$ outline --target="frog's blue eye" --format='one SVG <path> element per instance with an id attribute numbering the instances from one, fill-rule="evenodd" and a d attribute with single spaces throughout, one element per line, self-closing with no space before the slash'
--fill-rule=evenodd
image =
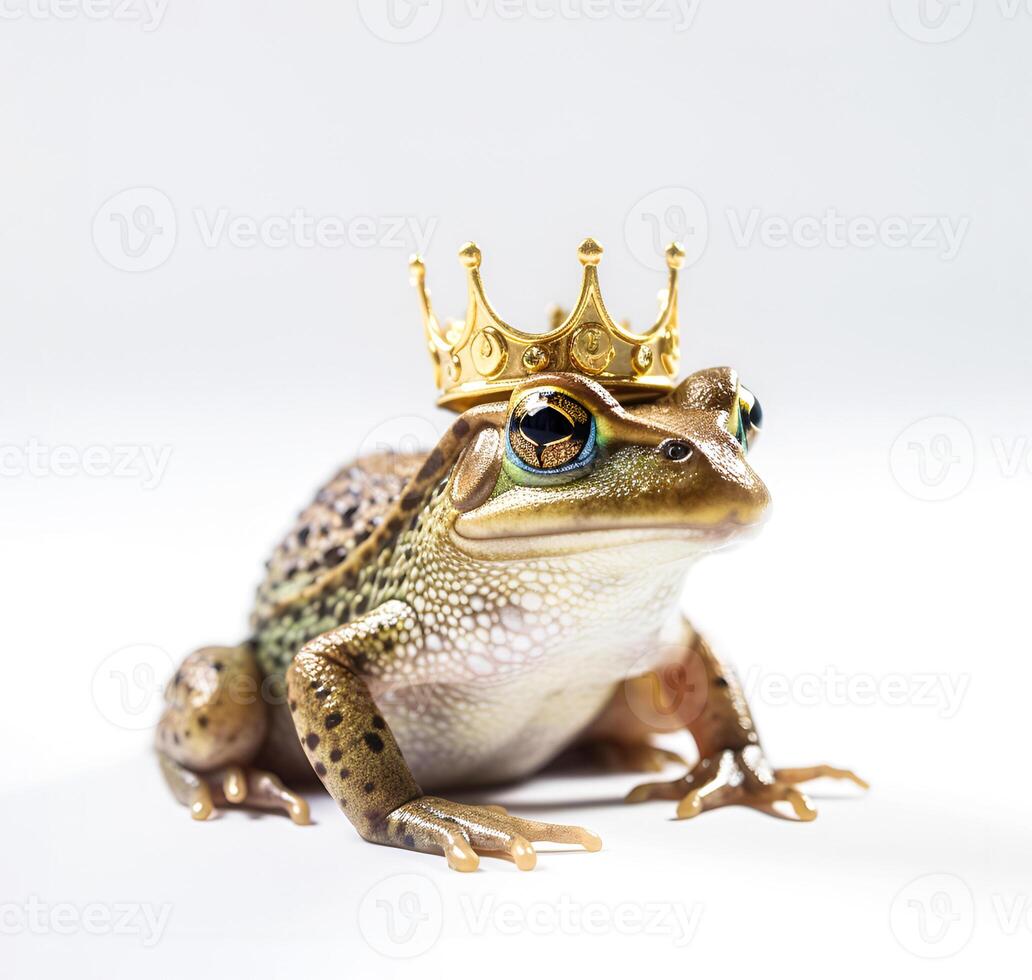
<path id="1" fill-rule="evenodd" d="M 529 394 L 519 402 L 510 414 L 506 443 L 506 460 L 519 471 L 541 477 L 566 476 L 580 473 L 592 462 L 596 453 L 596 428 L 594 418 L 584 406 L 563 392 L 543 389 Z"/>

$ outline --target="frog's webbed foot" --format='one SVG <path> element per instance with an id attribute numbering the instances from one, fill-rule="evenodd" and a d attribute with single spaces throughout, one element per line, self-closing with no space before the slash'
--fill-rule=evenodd
<path id="1" fill-rule="evenodd" d="M 422 796 L 395 809 L 388 815 L 384 834 L 376 838 L 378 842 L 422 851 L 443 852 L 451 869 L 465 872 L 477 870 L 480 855 L 508 856 L 521 871 L 535 868 L 537 857 L 532 842 L 541 841 L 579 845 L 590 851 L 598 851 L 602 846 L 600 838 L 590 831 L 576 826 L 542 823 L 510 815 L 502 807 L 455 803 L 438 797 Z"/>
<path id="2" fill-rule="evenodd" d="M 707 810 L 730 805 L 747 806 L 784 819 L 808 822 L 816 818 L 817 812 L 810 800 L 797 784 L 823 777 L 849 780 L 866 790 L 868 783 L 851 771 L 823 765 L 802 768 L 774 770 L 768 764 L 759 745 L 753 744 L 737 750 L 726 749 L 702 758 L 686 776 L 674 781 L 642 784 L 631 791 L 626 798 L 627 803 L 657 799 L 678 800 L 677 817 L 683 819 L 693 817 Z"/>
<path id="3" fill-rule="evenodd" d="M 272 773 L 256 768 L 232 765 L 208 773 L 197 773 L 159 752 L 159 760 L 164 777 L 178 801 L 189 808 L 194 820 L 207 820 L 218 806 L 237 805 L 285 812 L 296 825 L 307 825 L 310 821 L 309 805 L 303 797 L 286 788 L 280 779 Z"/>

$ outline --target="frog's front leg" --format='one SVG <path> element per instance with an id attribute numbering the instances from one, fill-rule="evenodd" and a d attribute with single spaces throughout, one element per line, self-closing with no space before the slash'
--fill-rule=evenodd
<path id="1" fill-rule="evenodd" d="M 597 836 L 583 828 L 540 823 L 511 816 L 501 808 L 456 803 L 423 794 L 359 671 L 359 664 L 372 665 L 407 645 L 422 646 L 417 617 L 406 603 L 391 600 L 354 622 L 316 638 L 299 651 L 287 673 L 288 697 L 297 732 L 316 774 L 364 839 L 378 843 L 424 851 L 443 852 L 453 870 L 474 871 L 479 863 L 478 852 L 508 853 L 521 871 L 533 868 L 537 860 L 532 840 L 579 844 L 592 851 L 602 846 Z"/>
<path id="2" fill-rule="evenodd" d="M 726 805 L 745 805 L 785 819 L 808 821 L 816 818 L 816 810 L 797 784 L 822 777 L 846 779 L 865 789 L 869 785 L 852 771 L 823 765 L 789 769 L 772 769 L 765 756 L 744 694 L 735 672 L 721 662 L 703 638 L 685 621 L 683 625 L 683 664 L 689 664 L 692 675 L 705 682 L 706 691 L 701 708 L 694 700 L 685 722 L 698 747 L 700 759 L 687 775 L 675 781 L 641 784 L 627 796 L 628 803 L 654 799 L 678 800 L 677 815 L 681 818 L 693 817 L 704 811 Z M 628 682 L 648 687 L 648 696 L 671 703 L 685 693 L 663 690 L 671 681 L 660 671 Z M 683 673 L 674 672 L 675 677 L 683 680 Z"/>

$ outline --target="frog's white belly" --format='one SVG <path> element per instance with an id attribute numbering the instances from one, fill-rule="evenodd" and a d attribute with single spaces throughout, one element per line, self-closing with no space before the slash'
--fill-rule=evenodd
<path id="1" fill-rule="evenodd" d="M 514 780 L 534 773 L 570 744 L 605 707 L 619 684 L 628 677 L 637 676 L 662 659 L 658 635 L 676 608 L 686 567 L 679 562 L 620 580 L 576 579 L 594 589 L 590 597 L 572 594 L 567 582 L 528 580 L 522 589 L 500 595 L 449 629 L 438 621 L 424 631 L 424 646 L 407 670 L 369 680 L 371 692 L 391 728 L 414 775 L 424 790 Z"/>

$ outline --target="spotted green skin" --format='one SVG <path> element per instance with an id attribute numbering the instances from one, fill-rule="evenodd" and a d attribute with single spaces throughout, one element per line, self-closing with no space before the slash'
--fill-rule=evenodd
<path id="1" fill-rule="evenodd" d="M 382 522 L 424 460 L 424 455 L 394 454 L 370 457 L 345 466 L 319 490 L 314 501 L 300 515 L 267 564 L 267 577 L 260 587 L 251 623 L 258 662 L 264 674 L 283 674 L 303 644 L 325 632 L 352 621 L 387 601 L 406 597 L 418 572 L 417 548 L 420 538 L 426 538 L 432 510 L 444 487 L 441 481 L 428 495 L 425 506 L 415 510 L 395 536 L 382 548 L 376 560 L 360 567 L 357 578 L 310 601 L 294 602 L 300 591 L 343 562 Z M 275 612 L 276 603 L 289 605 L 283 612 Z"/>

